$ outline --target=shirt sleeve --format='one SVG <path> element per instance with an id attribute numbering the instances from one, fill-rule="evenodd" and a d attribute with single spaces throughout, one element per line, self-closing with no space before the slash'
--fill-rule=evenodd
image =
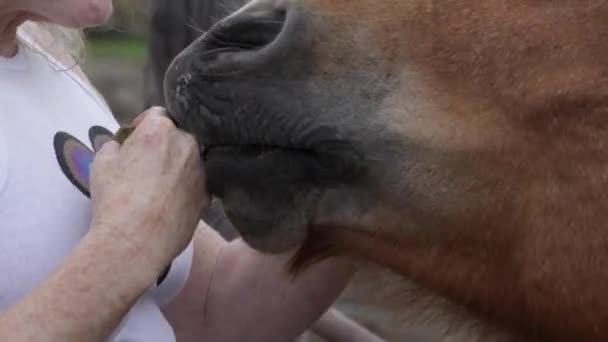
<path id="1" fill-rule="evenodd" d="M 153 297 L 161 307 L 169 303 L 176 298 L 184 287 L 189 277 L 193 259 L 193 244 L 192 240 L 185 250 L 173 260 L 167 271 L 162 275 L 159 278 L 156 285 L 151 290 Z"/>

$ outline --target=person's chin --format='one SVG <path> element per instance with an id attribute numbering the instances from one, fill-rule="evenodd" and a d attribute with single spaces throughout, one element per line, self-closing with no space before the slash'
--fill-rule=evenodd
<path id="1" fill-rule="evenodd" d="M 88 0 L 82 3 L 82 8 L 78 12 L 76 20 L 76 24 L 79 28 L 83 28 L 96 26 L 101 25 L 107 22 L 111 16 L 113 12 L 113 5 L 111 0 Z"/>

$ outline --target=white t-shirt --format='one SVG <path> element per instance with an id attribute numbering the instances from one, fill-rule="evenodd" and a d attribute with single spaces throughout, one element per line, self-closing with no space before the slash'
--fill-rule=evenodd
<path id="1" fill-rule="evenodd" d="M 48 56 L 41 54 L 37 46 L 22 35 L 18 55 L 9 59 L 0 57 L 0 312 L 4 311 L 50 274 L 88 230 L 91 214 L 88 186 L 88 168 L 94 154 L 101 144 L 109 139 L 118 126 L 105 104 L 93 89 L 67 68 Z M 141 297 L 113 334 L 110 341 L 175 342 L 174 332 L 160 311 L 160 306 L 175 298 L 186 282 L 192 262 L 191 244 L 172 264 L 166 277 L 158 284 L 151 284 L 151 289 Z"/>

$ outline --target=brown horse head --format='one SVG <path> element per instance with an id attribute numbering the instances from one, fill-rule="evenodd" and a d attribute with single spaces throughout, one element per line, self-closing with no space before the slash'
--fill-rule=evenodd
<path id="1" fill-rule="evenodd" d="M 275 253 L 303 245 L 302 260 L 332 253 L 349 254 L 377 262 L 524 336 L 585 340 L 608 339 L 608 296 L 602 286 L 608 282 L 608 233 L 603 232 L 608 216 L 608 1 L 474 0 L 254 0 L 203 35 L 176 59 L 167 77 L 167 99 L 176 122 L 196 136 L 204 147 L 210 190 L 222 198 L 228 215 L 245 240 L 260 250 Z"/>

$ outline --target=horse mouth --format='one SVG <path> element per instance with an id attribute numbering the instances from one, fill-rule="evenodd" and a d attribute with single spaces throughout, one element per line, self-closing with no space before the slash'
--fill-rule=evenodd
<path id="1" fill-rule="evenodd" d="M 236 158 L 242 157 L 245 158 L 255 156 L 262 157 L 277 153 L 282 153 L 289 154 L 287 153 L 300 154 L 313 154 L 314 152 L 308 149 L 300 148 L 287 147 L 276 145 L 257 145 L 253 144 L 249 145 L 219 145 L 208 145 L 202 148 L 202 155 L 205 162 L 209 159 L 213 159 L 219 155 L 231 155 Z"/>
<path id="2" fill-rule="evenodd" d="M 227 19 L 214 27 L 175 59 L 167 74 L 165 85 L 167 101 L 172 116 L 177 126 L 195 136 L 201 146 L 209 193 L 221 199 L 233 226 L 259 250 L 278 251 L 302 242 L 323 193 L 334 189 L 355 187 L 366 178 L 369 165 L 359 138 L 348 133 L 338 122 L 323 119 L 327 108 L 309 100 L 310 92 L 306 68 L 300 69 L 311 56 L 308 48 L 313 40 L 309 27 L 309 18 L 301 7 L 260 1 Z M 288 70 L 302 71 L 302 77 L 288 77 L 285 86 L 279 86 L 283 72 L 292 73 Z"/>
<path id="3" fill-rule="evenodd" d="M 345 148 L 339 153 L 330 149 L 319 149 L 288 147 L 277 145 L 257 145 L 253 144 L 239 145 L 218 145 L 207 145 L 203 152 L 203 161 L 208 174 L 209 192 L 220 197 L 224 196 L 227 188 L 238 187 L 255 188 L 267 186 L 282 186 L 286 189 L 291 187 L 304 188 L 316 188 L 330 186 L 335 183 L 346 181 L 352 178 L 360 169 L 358 154 Z"/>

